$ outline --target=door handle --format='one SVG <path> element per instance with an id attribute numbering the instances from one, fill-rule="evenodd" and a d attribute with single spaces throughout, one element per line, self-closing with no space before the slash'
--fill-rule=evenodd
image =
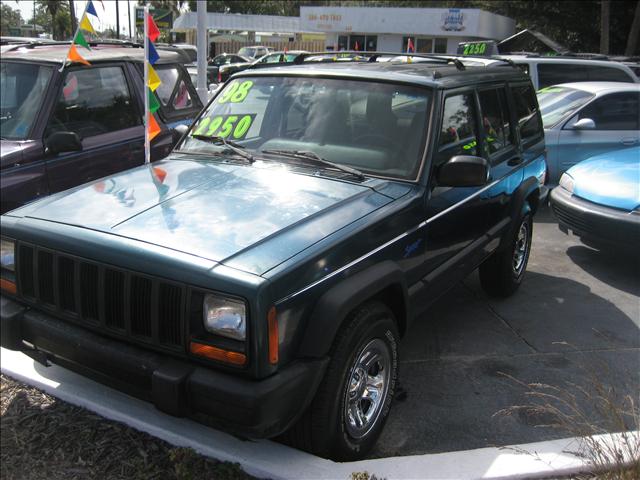
<path id="1" fill-rule="evenodd" d="M 621 139 L 620 143 L 621 143 L 626 146 L 631 146 L 636 144 L 638 140 L 632 137 L 628 137 L 626 138 Z"/>
<path id="2" fill-rule="evenodd" d="M 522 163 L 522 158 L 518 156 L 519 157 L 514 157 L 508 160 L 507 163 L 508 166 L 516 166 Z"/>

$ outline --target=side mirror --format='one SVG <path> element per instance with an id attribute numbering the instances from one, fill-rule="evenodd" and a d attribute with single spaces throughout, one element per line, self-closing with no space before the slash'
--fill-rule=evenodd
<path id="1" fill-rule="evenodd" d="M 474 156 L 459 155 L 453 157 L 439 168 L 436 177 L 439 186 L 461 187 L 482 186 L 486 184 L 488 180 L 490 171 L 490 166 L 486 159 Z"/>
<path id="2" fill-rule="evenodd" d="M 572 126 L 572 129 L 577 130 L 592 130 L 596 128 L 595 122 L 592 119 L 588 118 L 583 118 L 579 120 Z"/>
<path id="3" fill-rule="evenodd" d="M 59 131 L 53 133 L 46 138 L 44 143 L 47 153 L 56 154 L 64 152 L 77 151 L 82 151 L 83 147 L 79 136 L 75 132 L 63 131 Z"/>
<path id="4" fill-rule="evenodd" d="M 172 135 L 174 144 L 175 144 L 188 132 L 189 128 L 187 125 L 181 124 L 173 128 Z"/>

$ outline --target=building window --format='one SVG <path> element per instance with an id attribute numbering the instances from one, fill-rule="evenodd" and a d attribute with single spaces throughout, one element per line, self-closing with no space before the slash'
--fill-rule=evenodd
<path id="1" fill-rule="evenodd" d="M 436 38 L 435 40 L 435 44 L 434 53 L 447 53 L 447 38 Z"/>
<path id="2" fill-rule="evenodd" d="M 409 40 L 410 38 L 414 48 L 414 53 L 420 53 L 430 54 L 433 53 L 447 53 L 447 38 L 428 38 L 424 37 L 404 36 L 402 42 L 401 51 L 406 54 Z"/>
<path id="3" fill-rule="evenodd" d="M 340 35 L 338 38 L 338 50 L 347 50 L 348 46 L 348 40 L 349 40 L 348 36 L 344 35 Z"/>
<path id="4" fill-rule="evenodd" d="M 416 53 L 432 53 L 433 45 L 433 40 L 430 38 L 418 38 L 417 41 L 416 49 Z"/>

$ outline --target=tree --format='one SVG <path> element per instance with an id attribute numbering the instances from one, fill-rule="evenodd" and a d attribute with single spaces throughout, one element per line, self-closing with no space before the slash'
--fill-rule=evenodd
<path id="1" fill-rule="evenodd" d="M 15 10 L 8 5 L 4 3 L 0 5 L 0 27 L 1 35 L 10 35 L 10 28 L 15 28 L 19 27 L 22 23 L 22 18 L 19 10 Z"/>
<path id="2" fill-rule="evenodd" d="M 635 54 L 640 53 L 639 41 L 640 37 L 640 2 L 638 2 L 636 6 L 634 18 L 630 31 L 625 51 L 625 55 L 631 56 Z"/>
<path id="3" fill-rule="evenodd" d="M 69 39 L 73 35 L 71 17 L 69 10 L 69 4 L 66 2 L 61 2 L 57 0 L 36 0 L 36 16 L 35 20 L 36 24 L 45 27 L 46 30 L 51 33 L 54 39 L 59 40 Z M 29 22 L 33 24 L 33 19 Z"/>

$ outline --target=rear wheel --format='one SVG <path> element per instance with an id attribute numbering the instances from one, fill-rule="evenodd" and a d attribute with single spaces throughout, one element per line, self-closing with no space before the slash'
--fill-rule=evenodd
<path id="1" fill-rule="evenodd" d="M 398 367 L 398 334 L 393 313 L 381 302 L 370 302 L 360 307 L 353 313 L 337 336 L 331 351 L 331 358 L 324 378 L 309 409 L 294 427 L 284 436 L 287 442 L 318 455 L 338 461 L 348 461 L 360 458 L 372 448 L 381 432 L 389 412 L 395 390 Z"/>
<path id="2" fill-rule="evenodd" d="M 512 295 L 520 285 L 525 273 L 531 249 L 533 224 L 531 215 L 528 214 L 521 218 L 518 228 L 511 234 L 506 247 L 498 250 L 480 266 L 479 271 L 481 284 L 486 293 L 492 296 L 505 297 Z"/>

